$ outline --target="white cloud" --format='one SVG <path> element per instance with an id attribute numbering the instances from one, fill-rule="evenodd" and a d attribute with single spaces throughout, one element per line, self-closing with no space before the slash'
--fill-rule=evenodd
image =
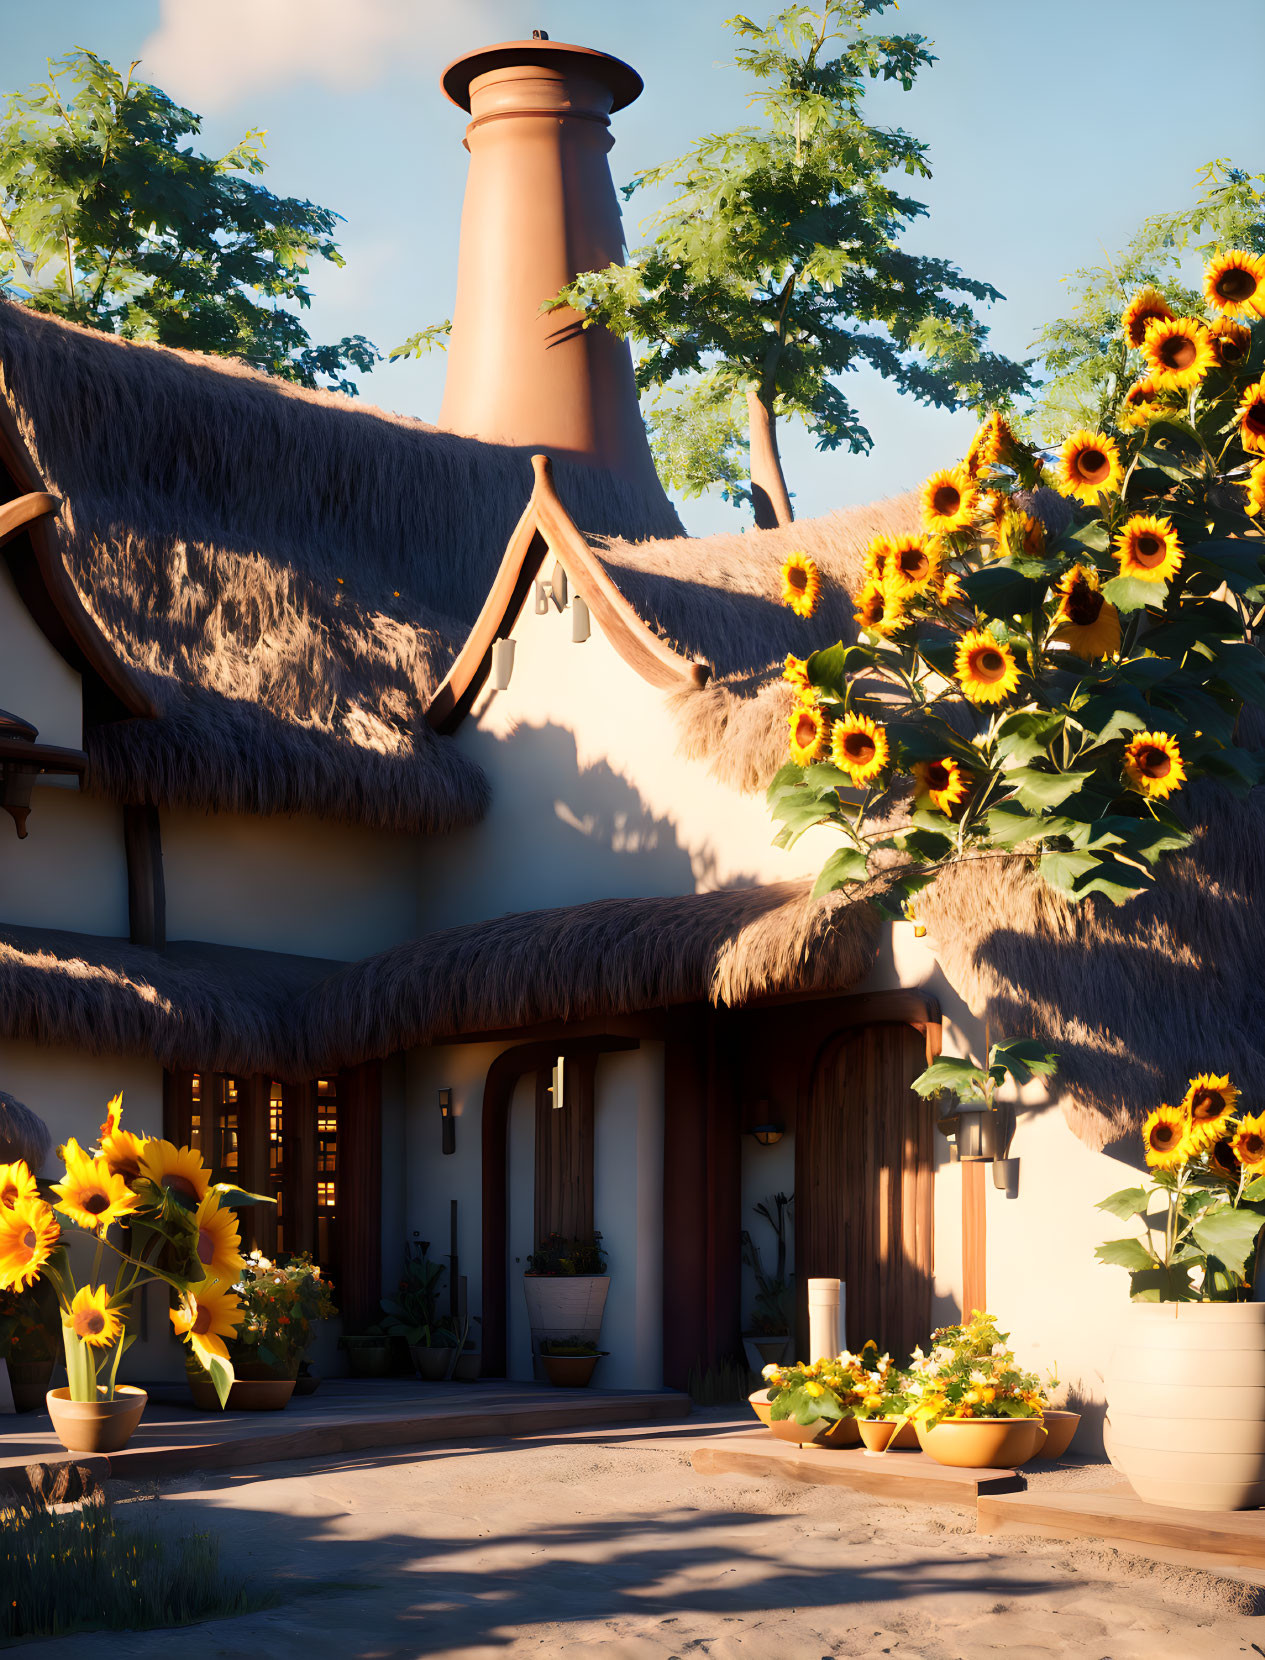
<path id="1" fill-rule="evenodd" d="M 402 61 L 434 65 L 497 36 L 488 33 L 500 8 L 495 0 L 284 0 L 161 0 L 160 23 L 142 48 L 143 74 L 179 100 L 201 111 L 224 108 L 257 89 L 311 81 L 338 91 L 362 90 Z"/>

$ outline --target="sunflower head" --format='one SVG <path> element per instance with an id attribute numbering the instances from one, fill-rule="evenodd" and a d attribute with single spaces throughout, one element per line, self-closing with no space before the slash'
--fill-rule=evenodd
<path id="1" fill-rule="evenodd" d="M 20 1290 L 34 1283 L 60 1241 L 60 1230 L 52 1208 L 40 1197 L 21 1197 L 11 1206 L 0 1209 L 0 1290 Z"/>
<path id="2" fill-rule="evenodd" d="M 1120 574 L 1152 582 L 1167 581 L 1180 570 L 1183 560 L 1181 545 L 1172 524 L 1165 516 L 1136 514 L 1128 519 L 1116 537 L 1114 556 L 1120 567 Z"/>
<path id="3" fill-rule="evenodd" d="M 123 1323 L 118 1313 L 110 1307 L 108 1287 L 102 1285 L 95 1287 L 85 1286 L 76 1291 L 68 1314 L 63 1316 L 63 1322 L 72 1335 L 91 1347 L 100 1348 L 112 1346 L 121 1333 Z"/>
<path id="4" fill-rule="evenodd" d="M 1265 453 L 1265 378 L 1245 391 L 1238 409 L 1240 439 L 1245 449 L 1258 453 Z"/>
<path id="5" fill-rule="evenodd" d="M 53 1191 L 60 1196 L 57 1208 L 83 1229 L 97 1232 L 126 1217 L 141 1203 L 123 1177 L 112 1171 L 104 1158 L 92 1158 L 72 1137 L 63 1150 L 67 1174 L 62 1182 L 53 1185 Z"/>
<path id="6" fill-rule="evenodd" d="M 949 756 L 941 759 L 915 763 L 912 769 L 917 793 L 928 798 L 935 809 L 952 818 L 954 811 L 969 797 L 971 785 L 969 777 L 956 760 Z"/>
<path id="7" fill-rule="evenodd" d="M 798 692 L 807 692 L 811 684 L 807 671 L 807 659 L 800 659 L 788 653 L 785 662 L 782 679 Z"/>
<path id="8" fill-rule="evenodd" d="M 974 520 L 978 498 L 974 484 L 965 469 L 942 469 L 930 475 L 921 488 L 920 497 L 924 527 L 932 534 L 948 534 L 968 528 Z"/>
<path id="9" fill-rule="evenodd" d="M 1185 390 L 1198 384 L 1216 361 L 1206 324 L 1190 318 L 1170 318 L 1152 321 L 1148 326 L 1142 349 L 1150 367 L 1151 378 L 1164 390 Z"/>
<path id="10" fill-rule="evenodd" d="M 821 709 L 813 702 L 801 700 L 796 702 L 788 718 L 791 758 L 798 766 L 805 767 L 820 759 L 828 744 L 828 723 Z"/>
<path id="11" fill-rule="evenodd" d="M 1205 268 L 1203 290 L 1209 306 L 1228 316 L 1265 316 L 1265 257 L 1243 250 L 1230 250 L 1212 257 Z"/>
<path id="12" fill-rule="evenodd" d="M 1246 359 L 1250 349 L 1251 332 L 1248 327 L 1227 317 L 1221 317 L 1209 328 L 1209 339 L 1217 366 L 1231 371 L 1241 366 Z"/>
<path id="13" fill-rule="evenodd" d="M 963 637 L 957 648 L 955 670 L 958 681 L 966 697 L 973 702 L 986 704 L 1001 702 L 1018 687 L 1020 675 L 1019 668 L 1011 648 L 1000 642 L 987 630 L 973 630 Z"/>
<path id="14" fill-rule="evenodd" d="M 800 616 L 806 618 L 812 616 L 817 606 L 821 587 L 820 573 L 814 560 L 805 552 L 797 550 L 788 554 L 781 567 L 781 582 L 782 602 Z"/>
<path id="15" fill-rule="evenodd" d="M 1191 1134 L 1201 1148 L 1206 1148 L 1223 1135 L 1227 1124 L 1233 1116 L 1240 1093 L 1227 1076 L 1202 1074 L 1190 1080 L 1180 1108 L 1187 1113 L 1191 1123 Z"/>
<path id="16" fill-rule="evenodd" d="M 1092 506 L 1101 494 L 1116 491 L 1124 475 L 1117 447 L 1111 439 L 1102 434 L 1083 429 L 1074 433 L 1065 441 L 1060 454 L 1060 485 L 1064 492 Z"/>
<path id="17" fill-rule="evenodd" d="M 1054 619 L 1058 625 L 1051 638 L 1066 645 L 1076 657 L 1089 661 L 1115 655 L 1120 649 L 1121 629 L 1118 611 L 1101 593 L 1098 572 L 1091 567 L 1077 566 L 1065 574 L 1056 587 L 1061 599 Z"/>
<path id="18" fill-rule="evenodd" d="M 975 435 L 964 462 L 964 466 L 969 476 L 974 478 L 980 467 L 1013 466 L 1018 456 L 1018 444 L 1008 423 L 1000 412 L 994 411 L 988 416 Z"/>
<path id="19" fill-rule="evenodd" d="M 38 1186 L 35 1178 L 26 1162 L 19 1160 L 11 1163 L 0 1164 L 0 1210 L 11 1207 L 20 1199 L 38 1197 Z"/>
<path id="20" fill-rule="evenodd" d="M 1145 426 L 1160 414 L 1159 398 L 1162 390 L 1153 377 L 1147 376 L 1134 383 L 1125 394 L 1120 414 L 1122 424 L 1132 427 Z"/>
<path id="21" fill-rule="evenodd" d="M 243 1269 L 244 1261 L 240 1248 L 240 1235 L 237 1217 L 231 1208 L 221 1206 L 215 1193 L 209 1192 L 198 1207 L 194 1222 L 198 1230 L 196 1252 L 207 1280 L 230 1281 Z"/>
<path id="22" fill-rule="evenodd" d="M 1122 315 L 1122 328 L 1128 344 L 1135 349 L 1142 349 L 1149 324 L 1155 320 L 1167 320 L 1173 316 L 1172 311 L 1164 297 L 1153 287 L 1147 286 L 1134 295 Z"/>
<path id="23" fill-rule="evenodd" d="M 859 627 L 872 634 L 886 636 L 893 634 L 907 622 L 903 597 L 897 593 L 892 585 L 884 581 L 872 581 L 865 584 L 858 597 L 854 617 Z"/>
<path id="24" fill-rule="evenodd" d="M 1265 1115 L 1254 1115 L 1240 1120 L 1232 1139 L 1232 1148 L 1240 1165 L 1256 1174 L 1265 1173 Z"/>
<path id="25" fill-rule="evenodd" d="M 110 1170 L 130 1183 L 138 1178 L 144 1139 L 121 1128 L 122 1096 L 118 1095 L 109 1102 L 105 1121 L 100 1128 L 99 1137 L 100 1154 Z"/>
<path id="26" fill-rule="evenodd" d="M 170 1193 L 190 1206 L 196 1206 L 204 1199 L 210 1186 L 210 1173 L 195 1150 L 188 1147 L 177 1147 L 172 1142 L 156 1138 L 148 1138 L 143 1142 L 140 1178 L 150 1181 L 164 1194 Z"/>
<path id="27" fill-rule="evenodd" d="M 1177 740 L 1166 732 L 1137 733 L 1125 747 L 1123 764 L 1124 776 L 1135 791 L 1150 799 L 1162 799 L 1180 789 L 1186 778 L 1185 769 Z"/>
<path id="28" fill-rule="evenodd" d="M 1241 1168 L 1233 1148 L 1234 1136 L 1237 1125 L 1231 1119 L 1228 1132 L 1222 1134 L 1204 1147 L 1204 1155 L 1211 1170 L 1225 1179 L 1237 1182 Z"/>
<path id="29" fill-rule="evenodd" d="M 862 579 L 864 583 L 881 581 L 885 576 L 894 538 L 884 533 L 874 537 L 867 546 L 862 562 Z"/>
<path id="30" fill-rule="evenodd" d="M 893 540 L 890 546 L 884 580 L 888 588 L 903 599 L 922 591 L 933 582 L 940 560 L 938 548 L 924 537 L 904 536 Z"/>
<path id="31" fill-rule="evenodd" d="M 1249 516 L 1256 517 L 1265 513 L 1265 459 L 1254 465 L 1250 472 L 1246 487 L 1247 496 L 1245 510 Z"/>
<path id="32" fill-rule="evenodd" d="M 183 1295 L 176 1309 L 171 1311 L 172 1324 L 177 1333 L 188 1338 L 192 1350 L 204 1368 L 209 1368 L 212 1357 L 227 1361 L 228 1353 L 225 1339 L 235 1337 L 241 1317 L 241 1307 L 239 1297 L 217 1284 L 202 1282 L 195 1293 L 190 1291 Z"/>
<path id="33" fill-rule="evenodd" d="M 886 732 L 870 718 L 862 714 L 850 713 L 834 723 L 831 740 L 832 759 L 840 769 L 848 772 L 855 786 L 866 786 L 882 773 L 889 761 L 890 747 Z"/>
<path id="34" fill-rule="evenodd" d="M 1187 1162 L 1192 1152 L 1189 1143 L 1189 1119 L 1183 1110 L 1164 1104 L 1153 1111 L 1145 1121 L 1142 1130 L 1146 1161 L 1150 1167 L 1161 1170 L 1171 1170 Z"/>
<path id="35" fill-rule="evenodd" d="M 1008 558 L 1039 557 L 1046 552 L 1046 537 L 1044 525 L 1040 519 L 1020 509 L 1012 509 L 1003 512 L 998 537 L 1001 552 Z"/>

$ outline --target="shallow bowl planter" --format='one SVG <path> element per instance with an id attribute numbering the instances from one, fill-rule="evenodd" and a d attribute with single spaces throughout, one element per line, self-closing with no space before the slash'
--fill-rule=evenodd
<path id="1" fill-rule="evenodd" d="M 267 1374 L 256 1376 L 236 1376 L 222 1409 L 210 1374 L 200 1369 L 187 1371 L 187 1379 L 194 1404 L 199 1410 L 207 1412 L 232 1411 L 275 1411 L 285 1409 L 295 1391 L 296 1379 Z"/>
<path id="2" fill-rule="evenodd" d="M 109 1453 L 119 1451 L 127 1445 L 139 1424 L 147 1401 L 146 1391 L 133 1386 L 121 1385 L 116 1387 L 114 1401 L 104 1399 L 102 1391 L 96 1401 L 78 1402 L 71 1400 L 69 1388 L 65 1387 L 48 1391 L 45 1398 L 55 1433 L 68 1451 L 90 1453 Z"/>
<path id="3" fill-rule="evenodd" d="M 943 1421 L 929 1428 L 919 1423 L 917 1433 L 921 1449 L 937 1463 L 957 1468 L 1014 1468 L 1034 1458 L 1044 1437 L 1043 1423 L 1039 1418 L 976 1418 Z"/>
<path id="4" fill-rule="evenodd" d="M 588 1386 L 600 1356 L 595 1355 L 572 1356 L 556 1355 L 541 1355 L 540 1359 L 549 1383 L 555 1387 L 579 1388 Z"/>
<path id="5" fill-rule="evenodd" d="M 1080 1422 L 1081 1414 L 1071 1411 L 1046 1409 L 1042 1417 L 1047 1433 L 1045 1441 L 1039 1451 L 1039 1457 L 1046 1461 L 1059 1459 L 1068 1451 Z"/>
<path id="6" fill-rule="evenodd" d="M 767 1387 L 762 1387 L 750 1393 L 747 1401 L 764 1427 L 769 1427 L 771 1423 L 771 1403 L 768 1398 Z"/>
<path id="7" fill-rule="evenodd" d="M 862 1419 L 857 1421 L 860 1437 L 868 1451 L 877 1452 L 920 1450 L 916 1429 L 912 1422 L 889 1419 Z"/>
<path id="8" fill-rule="evenodd" d="M 820 1448 L 840 1448 L 857 1447 L 862 1442 L 855 1418 L 847 1417 L 836 1421 L 823 1419 L 805 1427 L 790 1419 L 770 1420 L 768 1428 L 777 1438 L 794 1444 L 809 1445 Z"/>
<path id="9" fill-rule="evenodd" d="M 448 1346 L 433 1346 L 409 1344 L 409 1351 L 417 1376 L 424 1381 L 443 1381 L 447 1376 L 449 1366 L 452 1356 L 452 1349 Z"/>
<path id="10" fill-rule="evenodd" d="M 1250 1509 L 1265 1505 L 1265 1303 L 1131 1303 L 1123 1312 L 1117 1344 L 1105 1378 L 1108 1421 L 1105 1432 L 1109 1458 L 1145 1502 L 1202 1510 Z"/>
<path id="11" fill-rule="evenodd" d="M 29 1361 L 13 1360 L 8 1361 L 9 1379 L 16 1413 L 37 1410 L 45 1404 L 45 1397 L 50 1385 L 54 1362 L 51 1358 L 46 1360 Z"/>

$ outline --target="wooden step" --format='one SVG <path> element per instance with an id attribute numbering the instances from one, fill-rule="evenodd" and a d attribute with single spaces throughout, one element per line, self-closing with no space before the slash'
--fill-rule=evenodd
<path id="1" fill-rule="evenodd" d="M 1023 1489 L 1023 1479 L 1012 1469 L 951 1468 L 937 1463 L 921 1452 L 903 1451 L 872 1455 L 862 1449 L 801 1448 L 778 1439 L 762 1428 L 713 1438 L 696 1445 L 690 1452 L 692 1467 L 701 1474 L 730 1473 L 844 1487 L 879 1497 L 915 1502 L 973 1507 L 982 1494 L 1003 1494 Z"/>

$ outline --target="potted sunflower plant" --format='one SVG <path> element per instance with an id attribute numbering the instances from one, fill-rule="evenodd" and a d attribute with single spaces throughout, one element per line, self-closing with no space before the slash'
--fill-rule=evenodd
<path id="1" fill-rule="evenodd" d="M 122 1097 L 111 1100 L 96 1146 L 86 1149 L 72 1138 L 58 1152 L 65 1165 L 64 1179 L 51 1185 L 52 1204 L 27 1166 L 18 1162 L 0 1171 L 0 1291 L 21 1291 L 47 1280 L 56 1296 L 69 1385 L 47 1391 L 47 1405 L 57 1436 L 70 1451 L 111 1452 L 126 1445 L 140 1420 L 147 1398 L 144 1390 L 117 1382 L 120 1363 L 135 1334 L 127 1330 L 127 1314 L 136 1291 L 153 1282 L 167 1285 L 178 1301 L 171 1318 L 222 1400 L 234 1381 L 225 1339 L 236 1331 L 239 1305 L 217 1272 L 240 1260 L 234 1207 L 259 1200 L 228 1184 L 214 1184 L 196 1151 L 122 1129 Z M 94 1247 L 91 1271 L 86 1276 L 77 1268 L 65 1222 Z"/>
<path id="2" fill-rule="evenodd" d="M 1244 1414 L 1244 1398 L 1265 1399 L 1265 1303 L 1252 1300 L 1265 1214 L 1265 1113 L 1247 1113 L 1230 1075 L 1208 1072 L 1191 1079 L 1177 1105 L 1161 1104 L 1146 1118 L 1140 1135 L 1149 1178 L 1101 1200 L 1099 1208 L 1136 1229 L 1096 1248 L 1099 1260 L 1128 1271 L 1131 1299 L 1106 1376 L 1108 1454 L 1144 1500 L 1196 1509 L 1241 1509 L 1265 1505 L 1265 1414 Z"/>

